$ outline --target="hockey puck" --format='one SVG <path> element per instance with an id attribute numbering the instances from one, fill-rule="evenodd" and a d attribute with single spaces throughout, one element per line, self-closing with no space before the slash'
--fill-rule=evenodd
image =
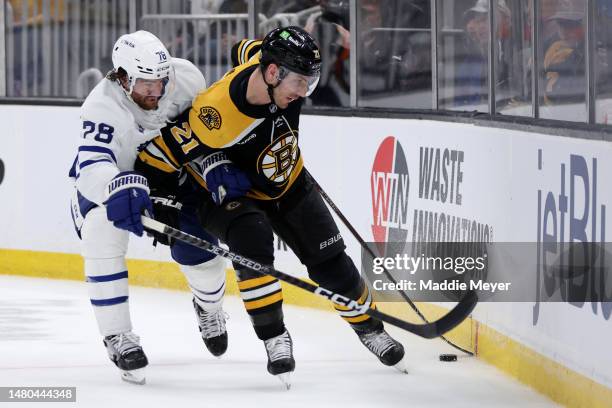
<path id="1" fill-rule="evenodd" d="M 457 355 L 455 354 L 441 354 L 440 353 L 439 358 L 440 361 L 449 362 L 457 361 Z"/>

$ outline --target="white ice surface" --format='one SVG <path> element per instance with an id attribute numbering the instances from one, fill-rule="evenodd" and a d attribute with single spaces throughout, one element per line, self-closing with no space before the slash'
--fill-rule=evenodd
<path id="1" fill-rule="evenodd" d="M 406 375 L 384 366 L 366 351 L 350 328 L 335 314 L 289 306 L 284 307 L 286 324 L 293 338 L 296 363 L 291 390 L 286 391 L 278 380 L 267 373 L 264 345 L 256 338 L 240 299 L 227 296 L 224 307 L 231 317 L 228 323 L 229 349 L 221 359 L 213 358 L 206 350 L 199 336 L 189 293 L 136 287 L 130 287 L 130 301 L 134 331 L 139 335 L 150 362 L 147 371 L 147 385 L 139 386 L 121 381 L 117 370 L 108 359 L 96 326 L 84 283 L 8 276 L 0 276 L 0 386 L 77 386 L 77 403 L 53 403 L 54 407 L 196 407 L 273 407 L 277 408 L 350 407 L 546 407 L 555 406 L 550 400 L 475 358 L 461 357 L 454 364 L 437 361 L 440 353 L 455 351 L 439 340 L 425 340 L 393 328 L 388 330 L 405 345 L 410 373 Z M 0 404 L 4 406 L 41 407 L 40 403 Z"/>

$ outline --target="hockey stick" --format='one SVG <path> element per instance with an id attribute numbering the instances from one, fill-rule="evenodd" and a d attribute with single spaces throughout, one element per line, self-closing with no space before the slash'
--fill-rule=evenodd
<path id="1" fill-rule="evenodd" d="M 311 178 L 316 188 L 326 202 L 349 230 L 365 251 L 373 258 L 377 257 L 373 250 L 368 246 L 364 240 L 340 210 L 335 204 L 308 170 L 304 169 Z M 460 319 L 455 325 L 457 325 L 467 317 L 475 307 L 478 300 L 476 293 L 470 290 L 464 297 L 445 317 L 449 316 L 456 309 L 464 310 L 469 312 L 463 316 L 457 313 L 455 316 Z M 417 307 L 411 299 L 401 289 L 399 292 L 402 297 L 425 324 L 430 324 L 428 320 Z M 469 355 L 474 355 L 474 353 L 455 344 L 445 337 L 440 335 L 442 339 L 451 346 Z M 397 283 L 397 282 L 385 267 L 382 268 L 385 275 L 390 282 Z"/>
<path id="2" fill-rule="evenodd" d="M 366 306 L 346 297 L 287 274 L 225 249 L 145 216 L 142 216 L 142 222 L 145 228 L 157 232 L 164 234 L 204 250 L 212 254 L 220 256 L 230 260 L 254 271 L 266 274 L 310 292 L 324 297 L 338 305 L 353 308 L 372 317 L 388 323 L 424 338 L 430 339 L 438 337 L 456 326 L 470 313 L 476 302 L 468 302 L 460 304 L 439 320 L 423 324 L 410 323 Z"/>

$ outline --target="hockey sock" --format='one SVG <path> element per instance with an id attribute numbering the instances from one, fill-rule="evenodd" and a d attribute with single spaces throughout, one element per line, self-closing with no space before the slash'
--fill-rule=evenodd
<path id="1" fill-rule="evenodd" d="M 258 338 L 265 340 L 282 334 L 285 330 L 283 319 L 282 305 L 283 297 L 280 282 L 275 278 L 250 271 L 244 270 L 237 270 L 238 282 L 238 286 L 242 300 L 249 315 Z"/>

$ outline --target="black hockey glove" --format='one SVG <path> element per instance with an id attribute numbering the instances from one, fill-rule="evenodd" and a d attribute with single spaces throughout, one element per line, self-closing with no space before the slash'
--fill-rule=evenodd
<path id="1" fill-rule="evenodd" d="M 177 200 L 176 196 L 167 194 L 163 194 L 160 192 L 152 191 L 150 197 L 153 207 L 153 211 L 155 220 L 175 228 L 179 229 L 179 213 L 182 208 L 182 203 Z M 148 230 L 148 234 L 154 238 L 153 245 L 159 244 L 171 246 L 175 240 L 165 234 Z"/>

